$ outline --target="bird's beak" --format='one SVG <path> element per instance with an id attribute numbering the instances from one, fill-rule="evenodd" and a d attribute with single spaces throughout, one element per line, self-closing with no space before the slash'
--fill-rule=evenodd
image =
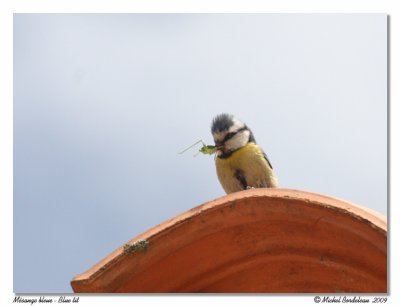
<path id="1" fill-rule="evenodd" d="M 223 143 L 220 141 L 215 141 L 215 145 L 217 149 L 222 149 L 223 147 Z"/>
<path id="2" fill-rule="evenodd" d="M 224 147 L 222 142 L 217 141 L 216 143 L 215 141 L 216 153 L 218 157 L 220 155 L 223 154 L 224 150 Z"/>

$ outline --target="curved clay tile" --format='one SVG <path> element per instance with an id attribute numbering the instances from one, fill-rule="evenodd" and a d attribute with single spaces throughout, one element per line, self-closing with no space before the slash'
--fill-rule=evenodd
<path id="1" fill-rule="evenodd" d="M 133 239 L 124 247 L 119 248 L 86 272 L 75 277 L 71 282 L 74 292 L 162 292 L 279 293 L 338 293 L 342 292 L 363 293 L 387 293 L 387 237 L 386 218 L 374 212 L 346 201 L 313 193 L 284 189 L 253 189 L 228 195 L 194 208 L 149 230 Z"/>

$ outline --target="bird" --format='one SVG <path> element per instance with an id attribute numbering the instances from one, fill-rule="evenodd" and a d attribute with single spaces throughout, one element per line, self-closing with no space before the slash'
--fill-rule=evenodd
<path id="1" fill-rule="evenodd" d="M 278 188 L 278 181 L 271 164 L 266 154 L 263 150 L 257 143 L 253 134 L 246 124 L 231 114 L 223 113 L 214 117 L 211 127 L 211 131 L 215 144 L 215 161 L 217 176 L 225 192 L 228 194 L 248 189 L 257 188 Z"/>

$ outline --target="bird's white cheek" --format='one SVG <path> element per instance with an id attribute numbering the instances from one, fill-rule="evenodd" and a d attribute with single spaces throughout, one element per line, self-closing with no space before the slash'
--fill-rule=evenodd
<path id="1" fill-rule="evenodd" d="M 240 148 L 244 146 L 248 143 L 250 132 L 248 131 L 244 131 L 240 133 L 239 133 L 232 138 L 225 142 L 225 149 L 228 150 L 235 150 Z"/>
<path id="2" fill-rule="evenodd" d="M 224 149 L 228 151 L 230 150 L 234 150 L 236 148 L 237 144 L 233 139 L 229 139 L 231 140 L 226 141 L 224 145 Z"/>

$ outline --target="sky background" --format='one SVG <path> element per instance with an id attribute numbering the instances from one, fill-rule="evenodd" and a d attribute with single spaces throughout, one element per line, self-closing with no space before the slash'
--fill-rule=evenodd
<path id="1" fill-rule="evenodd" d="M 225 194 L 217 179 L 212 156 L 194 156 L 196 148 L 182 156 L 176 153 L 200 139 L 212 145 L 210 130 L 212 117 L 222 112 L 232 113 L 247 123 L 268 155 L 282 187 L 321 193 L 350 201 L 386 214 L 387 210 L 387 16 L 382 14 L 314 14 L 308 15 L 276 14 L 115 14 L 15 14 L 14 23 L 14 291 L 20 293 L 55 293 L 72 292 L 69 282 L 76 275 L 86 270 L 112 251 L 143 231 L 193 207 Z"/>

